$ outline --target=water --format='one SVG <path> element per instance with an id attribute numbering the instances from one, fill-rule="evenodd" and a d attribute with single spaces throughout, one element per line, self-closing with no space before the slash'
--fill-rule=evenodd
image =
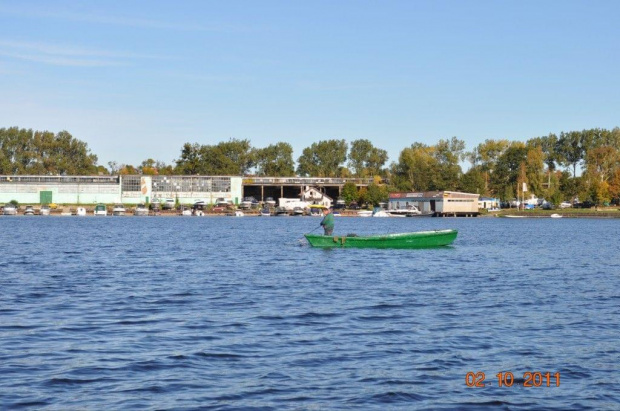
<path id="1" fill-rule="evenodd" d="M 620 409 L 620 258 L 620 220 L 574 219 L 529 219 L 337 218 L 335 234 L 362 234 L 456 228 L 460 234 L 452 247 L 426 250 L 324 250 L 310 248 L 301 235 L 318 227 L 318 218 L 272 218 L 0 217 L 4 248 L 0 258 L 0 407 L 54 410 L 81 409 L 407 409 Z M 522 387 L 524 372 L 560 373 L 560 386 Z M 485 372 L 485 388 L 471 388 L 466 385 L 467 372 Z M 496 373 L 512 372 L 516 378 L 513 387 L 498 387 Z"/>

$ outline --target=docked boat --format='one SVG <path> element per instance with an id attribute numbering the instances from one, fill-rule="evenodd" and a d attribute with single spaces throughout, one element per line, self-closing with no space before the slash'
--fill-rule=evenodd
<path id="1" fill-rule="evenodd" d="M 550 217 L 553 218 L 560 218 L 564 217 L 560 214 L 554 213 L 555 214 L 551 214 Z"/>
<path id="2" fill-rule="evenodd" d="M 39 211 L 39 214 L 42 215 L 46 216 L 50 215 L 50 211 L 51 211 L 50 207 L 46 205 L 42 205 Z"/>
<path id="3" fill-rule="evenodd" d="M 361 210 L 357 212 L 357 215 L 360 217 L 371 217 L 373 213 L 373 211 L 371 210 Z"/>
<path id="4" fill-rule="evenodd" d="M 83 207 L 78 207 L 76 210 L 76 215 L 79 216 L 86 216 L 87 213 L 85 208 Z"/>
<path id="5" fill-rule="evenodd" d="M 233 211 L 235 212 L 227 213 L 227 216 L 238 217 L 244 217 L 245 215 L 242 211 L 238 210 Z"/>
<path id="6" fill-rule="evenodd" d="M 123 216 L 126 214 L 126 210 L 124 206 L 120 204 L 116 204 L 113 208 L 112 212 L 113 216 Z"/>
<path id="7" fill-rule="evenodd" d="M 33 206 L 26 206 L 24 213 L 24 215 L 33 215 L 35 214 Z"/>
<path id="8" fill-rule="evenodd" d="M 265 200 L 265 205 L 269 207 L 275 207 L 276 205 L 276 201 L 272 198 L 274 197 L 267 197 Z"/>
<path id="9" fill-rule="evenodd" d="M 267 207 L 265 207 L 261 209 L 259 213 L 259 216 L 263 216 L 266 217 L 271 216 L 271 213 L 269 208 Z"/>
<path id="10" fill-rule="evenodd" d="M 325 248 L 387 248 L 404 249 L 427 248 L 451 245 L 456 238 L 459 231 L 456 230 L 438 230 L 434 231 L 427 231 L 381 235 L 363 236 L 358 236 L 354 234 L 350 234 L 343 236 L 331 236 L 308 234 L 304 235 L 312 247 Z"/>
<path id="11" fill-rule="evenodd" d="M 372 213 L 372 217 L 390 217 L 390 213 L 389 215 L 385 210 L 381 209 L 375 209 Z"/>
<path id="12" fill-rule="evenodd" d="M 292 214 L 295 216 L 303 216 L 305 212 L 303 207 L 294 207 L 293 210 Z"/>
<path id="13" fill-rule="evenodd" d="M 244 197 L 239 206 L 242 209 L 246 209 L 257 208 L 259 204 L 259 203 L 254 197 L 250 196 L 248 197 Z"/>
<path id="14" fill-rule="evenodd" d="M 14 204 L 8 203 L 7 205 L 6 203 L 3 209 L 3 214 L 6 215 L 16 215 L 17 213 L 17 208 Z"/>
<path id="15" fill-rule="evenodd" d="M 278 216 L 289 216 L 289 212 L 286 208 L 282 207 L 277 207 L 276 210 L 275 215 Z"/>
<path id="16" fill-rule="evenodd" d="M 147 216 L 149 212 L 149 211 L 145 204 L 139 204 L 135 207 L 134 212 L 134 216 Z"/>
<path id="17" fill-rule="evenodd" d="M 94 213 L 95 216 L 107 216 L 107 209 L 105 205 L 100 203 L 95 206 Z"/>

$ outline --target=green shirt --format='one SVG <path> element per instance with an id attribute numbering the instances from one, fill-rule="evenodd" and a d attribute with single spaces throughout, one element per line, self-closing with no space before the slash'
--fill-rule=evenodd
<path id="1" fill-rule="evenodd" d="M 330 214 L 325 215 L 323 219 L 320 224 L 320 225 L 326 227 L 324 228 L 329 228 L 333 229 L 334 225 L 334 218 L 333 213 L 328 213 Z"/>

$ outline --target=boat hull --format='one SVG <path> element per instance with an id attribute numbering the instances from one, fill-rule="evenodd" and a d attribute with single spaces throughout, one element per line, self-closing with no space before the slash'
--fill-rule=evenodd
<path id="1" fill-rule="evenodd" d="M 457 238 L 458 230 L 437 230 L 435 231 L 428 231 L 369 236 L 327 236 L 306 234 L 305 236 L 311 246 L 321 248 L 389 248 L 404 249 L 427 248 L 437 247 L 450 245 Z"/>

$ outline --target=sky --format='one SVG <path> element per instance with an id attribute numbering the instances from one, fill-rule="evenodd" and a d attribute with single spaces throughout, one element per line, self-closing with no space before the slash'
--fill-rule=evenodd
<path id="1" fill-rule="evenodd" d="M 388 152 L 389 162 L 397 161 L 401 150 L 417 142 L 431 145 L 454 136 L 465 141 L 467 151 L 488 139 L 525 140 L 554 133 L 594 128 L 611 129 L 620 125 L 620 1 L 558 1 L 429 1 L 335 1 L 199 0 L 155 1 L 151 0 L 59 1 L 0 0 L 0 126 L 59 132 L 65 130 L 86 143 L 104 166 L 110 161 L 137 166 L 148 157 L 171 164 L 179 157 L 184 143 L 214 144 L 231 139 L 248 139 L 256 149 L 283 141 L 293 145 L 295 161 L 310 144 L 327 139 L 367 140 Z"/>

